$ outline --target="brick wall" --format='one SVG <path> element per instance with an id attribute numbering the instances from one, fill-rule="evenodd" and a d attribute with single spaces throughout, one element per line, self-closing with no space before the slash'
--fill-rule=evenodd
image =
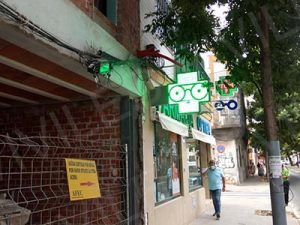
<path id="1" fill-rule="evenodd" d="M 104 102 L 97 102 L 95 105 L 93 101 L 77 102 L 66 104 L 20 108 L 16 108 L 5 110 L 0 110 L 0 134 L 6 134 L 22 136 L 34 136 L 38 135 L 49 136 L 47 135 L 54 136 L 58 135 L 62 137 L 87 137 L 94 140 L 109 141 L 119 144 L 120 142 L 120 128 L 119 124 L 120 120 L 119 102 L 118 98 Z"/>
<path id="2" fill-rule="evenodd" d="M 44 106 L 0 110 L 0 134 L 14 137 L 21 136 L 47 136 L 43 138 L 38 137 L 27 140 L 7 140 L 0 136 L 0 194 L 5 193 L 21 206 L 32 210 L 32 219 L 30 224 L 42 224 L 60 220 L 61 223 L 68 217 L 68 224 L 95 224 L 88 221 L 94 221 L 98 224 L 117 224 L 124 219 L 122 216 L 124 204 L 124 185 L 122 181 L 124 173 L 124 157 L 120 143 L 120 99 L 111 99 L 107 101 L 97 101 L 97 105 L 91 101 Z M 96 160 L 102 198 L 73 202 L 69 201 L 65 164 L 64 158 L 75 158 Z M 4 142 L 15 142 L 17 145 L 5 145 Z M 41 147 L 45 142 L 47 147 Z M 39 143 L 41 146 L 36 145 L 32 143 Z M 68 139 L 59 139 L 63 137 Z"/>
<path id="3" fill-rule="evenodd" d="M 136 50 L 140 49 L 140 19 L 139 0 L 127 0 L 117 1 L 118 5 L 117 6 L 117 24 L 115 25 L 112 23 L 102 14 L 94 7 L 94 0 L 71 0 L 75 5 L 87 15 L 105 29 L 119 41 L 129 51 L 135 55 L 136 54 Z"/>
<path id="4" fill-rule="evenodd" d="M 140 49 L 140 19 L 139 0 L 126 0 L 121 1 L 118 1 L 118 16 L 117 35 L 117 39 L 130 51 L 134 54 L 136 54 L 136 50 Z"/>

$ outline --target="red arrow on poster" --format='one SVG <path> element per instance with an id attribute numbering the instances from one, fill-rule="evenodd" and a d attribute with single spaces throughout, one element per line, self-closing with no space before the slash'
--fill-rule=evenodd
<path id="1" fill-rule="evenodd" d="M 80 183 L 80 186 L 91 186 L 95 184 L 95 183 L 88 181 L 86 182 Z"/>

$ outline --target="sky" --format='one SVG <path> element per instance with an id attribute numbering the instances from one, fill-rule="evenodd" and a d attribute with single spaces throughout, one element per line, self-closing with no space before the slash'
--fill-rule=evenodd
<path id="1" fill-rule="evenodd" d="M 227 4 L 223 6 L 218 6 L 218 4 L 213 5 L 211 8 L 214 12 L 213 13 L 213 14 L 220 19 L 221 28 L 222 26 L 223 28 L 226 24 L 226 20 L 225 18 L 227 13 L 225 12 L 229 10 L 229 9 Z"/>
<path id="2" fill-rule="evenodd" d="M 228 11 L 228 5 L 222 6 L 221 7 L 216 4 L 211 7 L 211 10 L 213 10 L 213 14 L 220 19 L 221 28 L 225 26 L 226 26 L 226 18 L 225 20 L 226 15 L 226 11 Z M 218 79 L 218 74 L 223 76 L 226 70 L 225 67 L 225 65 L 218 62 L 216 63 L 214 63 L 215 71 L 216 72 L 215 77 L 216 75 L 215 79 Z M 214 55 L 213 54 L 212 52 L 208 52 L 201 54 L 202 59 L 203 58 L 205 66 L 205 71 L 208 73 L 210 73 L 209 67 L 209 63 L 208 59 L 210 55 Z"/>

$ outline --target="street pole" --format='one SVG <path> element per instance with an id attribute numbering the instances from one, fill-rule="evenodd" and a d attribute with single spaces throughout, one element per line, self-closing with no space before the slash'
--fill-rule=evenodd
<path id="1" fill-rule="evenodd" d="M 270 184 L 270 189 L 271 201 L 272 211 L 273 225 L 287 225 L 287 223 L 285 205 L 284 199 L 283 184 L 281 176 L 281 161 L 280 146 L 279 141 L 271 141 L 269 142 L 268 151 L 269 166 Z"/>
<path id="2" fill-rule="evenodd" d="M 275 105 L 273 84 L 272 77 L 271 55 L 270 42 L 270 31 L 269 27 L 268 20 L 262 6 L 258 15 L 258 19 L 260 27 L 261 35 L 261 43 L 260 47 L 261 53 L 261 71 L 263 98 L 263 104 L 265 116 L 265 125 L 268 141 L 268 161 L 269 169 L 271 202 L 272 210 L 273 225 L 287 225 L 283 189 L 283 185 L 281 177 L 281 160 L 280 147 L 278 135 L 278 130 L 275 113 Z M 263 0 L 263 5 L 267 4 L 267 0 Z"/>

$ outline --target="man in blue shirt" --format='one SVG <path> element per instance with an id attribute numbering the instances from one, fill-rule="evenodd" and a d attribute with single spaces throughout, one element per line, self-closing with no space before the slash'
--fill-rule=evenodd
<path id="1" fill-rule="evenodd" d="M 209 188 L 212 198 L 215 211 L 216 212 L 212 215 L 217 217 L 215 218 L 218 220 L 220 219 L 221 205 L 221 200 L 220 202 L 221 195 L 221 191 L 225 192 L 225 178 L 223 172 L 220 168 L 216 167 L 216 164 L 214 160 L 210 160 L 209 163 L 209 167 L 207 171 L 204 173 L 207 173 L 208 177 L 208 184 Z"/>

